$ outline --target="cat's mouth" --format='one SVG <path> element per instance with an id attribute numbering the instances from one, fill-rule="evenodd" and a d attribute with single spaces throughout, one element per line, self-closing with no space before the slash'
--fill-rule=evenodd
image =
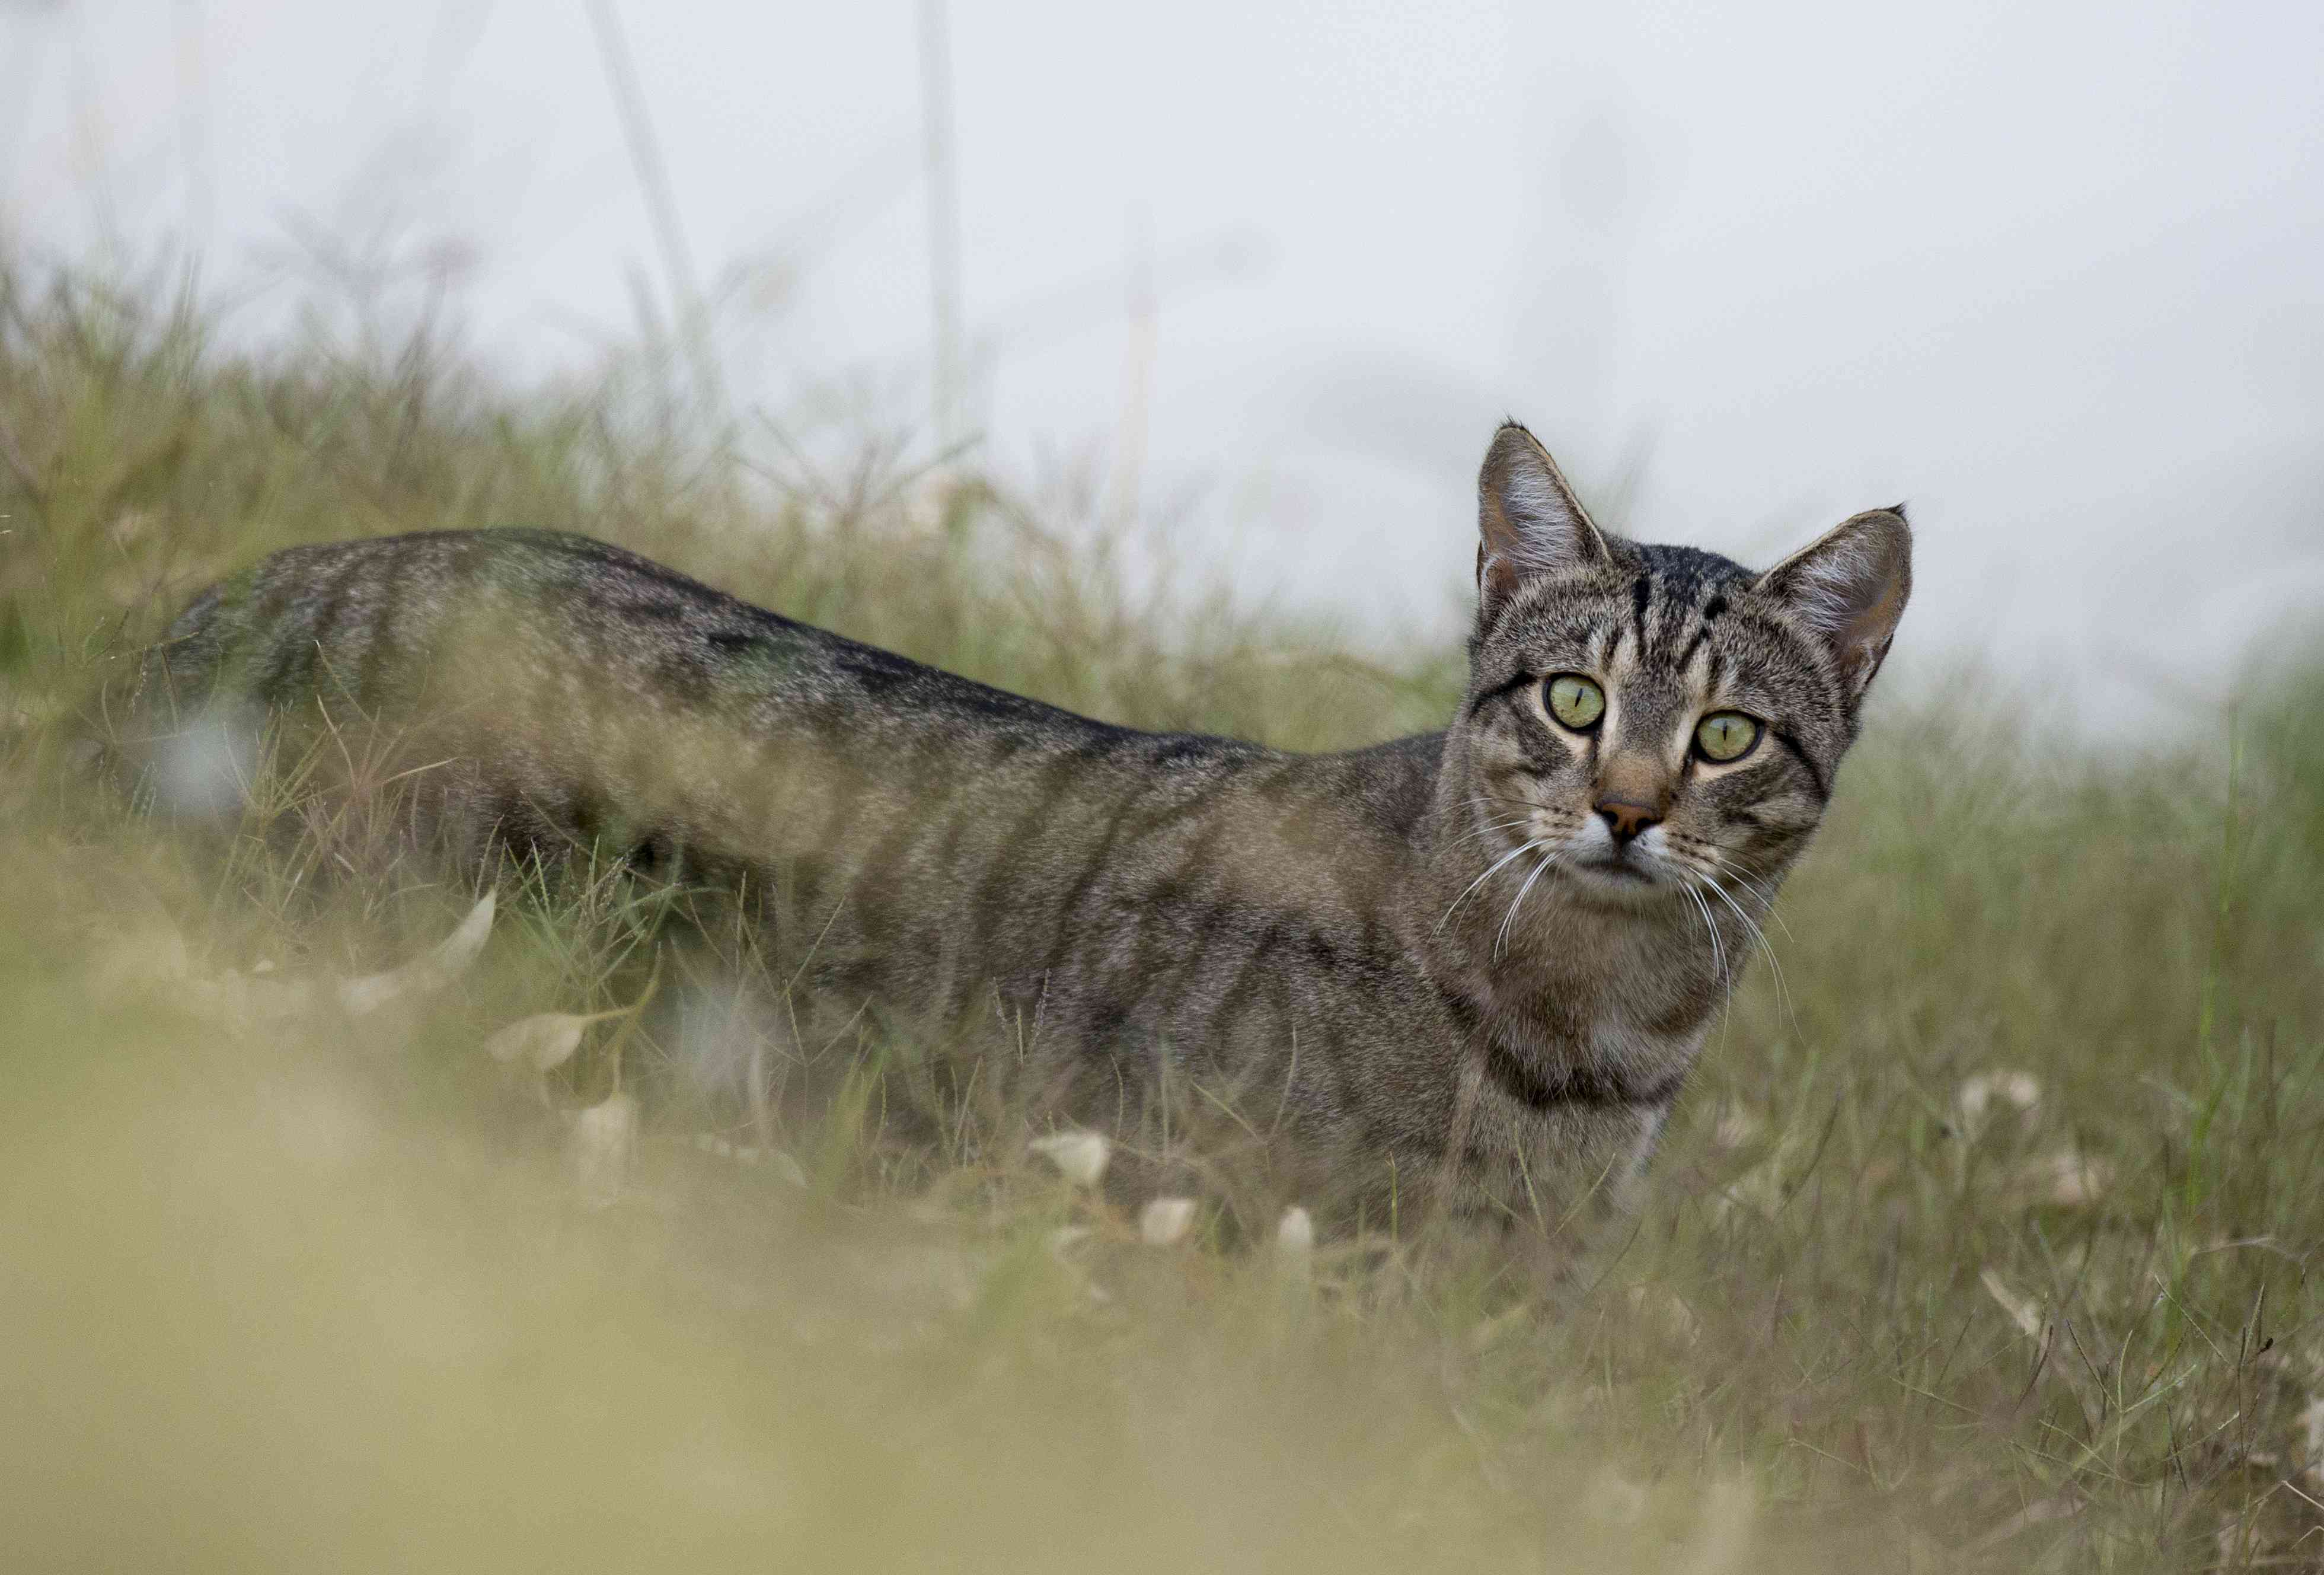
<path id="1" fill-rule="evenodd" d="M 1650 863 L 1622 849 L 1570 862 L 1568 867 L 1592 885 L 1629 894 L 1640 894 L 1665 884 L 1663 876 Z"/>

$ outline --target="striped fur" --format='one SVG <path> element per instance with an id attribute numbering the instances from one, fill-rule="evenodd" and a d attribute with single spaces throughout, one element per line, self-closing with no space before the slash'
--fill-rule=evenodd
<path id="1" fill-rule="evenodd" d="M 1344 754 L 1300 756 L 1222 737 L 1140 733 L 1065 713 L 774 616 L 619 549 L 581 537 L 522 531 L 420 534 L 284 551 L 196 599 L 149 664 L 146 764 L 166 803 L 188 744 L 262 710 L 287 723 L 323 704 L 375 723 L 420 772 L 417 821 L 470 869 L 503 854 L 607 849 L 660 877 L 721 893 L 829 1002 L 902 1021 L 977 1027 L 981 1053 L 1051 1117 L 1140 1129 L 1174 1079 L 1225 1106 L 1304 1184 L 1374 1218 L 1423 1209 L 1554 1228 L 1614 1207 L 1647 1154 L 1779 883 L 1817 822 L 1908 586 L 1909 537 L 1893 511 L 1857 518 L 1768 578 L 1697 549 L 1639 545 L 1597 532 L 1534 440 L 1513 424 L 1497 436 L 1480 483 L 1480 607 L 1467 698 L 1445 731 Z M 1711 766 L 1687 750 L 1696 720 L 1724 707 L 1763 719 L 1766 737 L 1744 760 Z M 1543 681 L 1560 672 L 1592 675 L 1609 698 L 1604 723 L 1585 737 L 1550 718 Z M 1662 821 L 1615 856 L 1599 803 L 1613 785 L 1660 802 Z"/>

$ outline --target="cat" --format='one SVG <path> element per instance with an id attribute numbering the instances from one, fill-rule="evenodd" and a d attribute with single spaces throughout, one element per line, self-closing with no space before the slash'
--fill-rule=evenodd
<path id="1" fill-rule="evenodd" d="M 1818 825 L 1909 596 L 1911 535 L 1901 507 L 1860 513 L 1764 573 L 1702 550 L 1628 542 L 1596 527 L 1545 449 L 1514 422 L 1495 434 L 1480 474 L 1475 611 L 1467 693 L 1445 730 L 1339 754 L 1299 755 L 1225 737 L 1139 732 L 1069 714 L 765 612 L 611 544 L 529 529 L 424 533 L 287 549 L 198 597 L 147 662 L 145 786 L 162 805 L 212 810 L 197 763 L 248 743 L 251 715 L 283 724 L 332 707 L 373 723 L 418 770 L 414 821 L 466 870 L 596 849 L 677 888 L 724 894 L 730 912 L 788 950 L 817 999 L 928 1024 L 982 1024 L 981 1055 L 1036 1094 L 1031 1120 L 1090 1124 L 1155 1144 L 1155 1116 L 1191 1087 L 1344 1217 L 1388 1222 L 1434 1217 L 1544 1235 L 1621 1214 L 1745 956 L 1752 929 Z"/>

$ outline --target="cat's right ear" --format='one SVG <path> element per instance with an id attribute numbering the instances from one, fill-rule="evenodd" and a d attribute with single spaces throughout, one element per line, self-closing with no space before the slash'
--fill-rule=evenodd
<path id="1" fill-rule="evenodd" d="M 1487 618 L 1524 580 L 1537 576 L 1611 561 L 1609 547 L 1547 451 L 1523 426 L 1511 421 L 1498 430 L 1479 476 L 1480 539 L 1477 575 L 1480 620 Z"/>

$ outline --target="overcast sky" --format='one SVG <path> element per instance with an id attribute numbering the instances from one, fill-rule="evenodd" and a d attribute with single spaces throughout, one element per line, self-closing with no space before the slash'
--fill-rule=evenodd
<path id="1" fill-rule="evenodd" d="M 1921 541 L 1920 585 L 1901 649 L 1922 660 L 1971 646 L 2059 685 L 2099 726 L 2214 692 L 2255 632 L 2324 616 L 2324 5 L 1963 1 L 1910 9 L 1789 0 L 1729 5 L 1078 4 L 952 5 L 949 27 L 973 418 L 1001 465 L 1029 476 L 1056 454 L 1106 453 L 1142 406 L 1147 505 L 1186 505 L 1181 546 L 1260 595 L 1342 610 L 1357 631 L 1456 633 L 1471 533 L 1473 466 L 1504 413 L 1526 419 L 1635 533 L 1766 561 L 1855 509 L 1909 498 Z M 35 245 L 69 255 L 97 235 L 195 236 L 217 281 L 259 276 L 296 229 L 458 241 L 470 260 L 459 295 L 480 344 L 522 375 L 579 365 L 634 327 L 632 280 L 667 283 L 585 0 L 323 6 L 272 0 L 122 0 L 0 10 L 0 213 Z M 754 318 L 722 317 L 724 370 L 741 397 L 788 412 L 855 403 L 914 419 L 927 403 L 931 253 L 921 171 L 920 9 L 909 0 L 802 5 L 617 2 L 699 275 L 748 283 Z M 1131 308 L 1148 274 L 1158 301 L 1149 341 Z"/>

